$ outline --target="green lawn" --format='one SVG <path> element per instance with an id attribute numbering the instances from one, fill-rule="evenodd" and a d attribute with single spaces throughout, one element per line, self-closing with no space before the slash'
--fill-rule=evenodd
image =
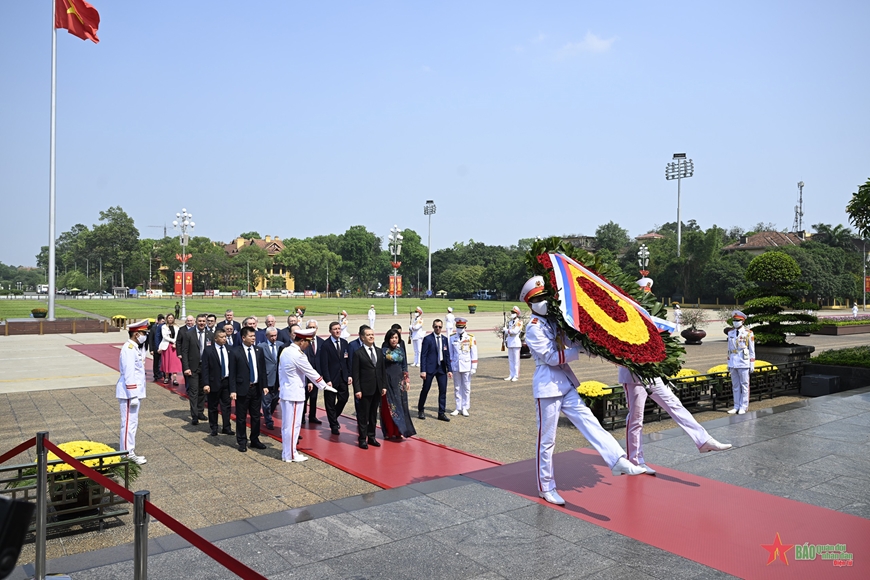
<path id="1" fill-rule="evenodd" d="M 293 312 L 298 305 L 306 308 L 306 317 L 329 319 L 337 318 L 339 311 L 345 310 L 352 315 L 363 315 L 367 313 L 370 305 L 374 304 L 378 314 L 393 314 L 393 300 L 386 298 L 364 299 L 360 298 L 340 299 L 264 298 L 214 298 L 192 297 L 187 299 L 187 312 L 194 315 L 201 312 L 216 313 L 220 319 L 227 309 L 233 309 L 236 319 L 240 320 L 246 315 L 255 315 L 261 318 L 267 314 L 273 314 L 281 320 L 286 319 L 287 311 Z M 176 300 L 171 298 L 147 299 L 84 300 L 68 299 L 57 300 L 57 305 L 70 307 L 108 317 L 119 314 L 132 318 L 156 317 L 159 312 L 165 314 L 173 311 Z M 452 306 L 457 315 L 468 314 L 468 303 L 477 304 L 477 312 L 499 312 L 510 309 L 515 303 L 492 301 L 475 301 L 436 299 L 422 300 L 403 298 L 398 300 L 398 313 L 405 316 L 419 305 L 428 313 L 446 313 L 447 306 Z M 19 317 L 29 316 L 30 309 L 38 306 L 37 301 L 0 301 L 0 317 Z M 4 307 L 16 307 L 21 305 L 24 314 L 7 314 Z M 67 316 L 65 308 L 57 308 L 57 316 Z"/>
<path id="2" fill-rule="evenodd" d="M 29 318 L 31 314 L 31 310 L 35 308 L 48 308 L 47 301 L 39 300 L 0 300 L 0 319 L 19 318 Z M 56 318 L 79 318 L 86 317 L 86 315 L 57 307 L 55 313 Z"/>

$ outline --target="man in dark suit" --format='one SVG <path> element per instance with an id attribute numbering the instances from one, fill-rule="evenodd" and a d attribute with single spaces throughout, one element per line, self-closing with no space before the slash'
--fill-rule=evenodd
<path id="1" fill-rule="evenodd" d="M 234 330 L 233 334 L 238 334 L 241 329 L 240 323 L 234 320 L 234 315 L 233 310 L 227 310 L 225 314 L 225 320 L 221 326 L 227 324 L 231 324 Z"/>
<path id="2" fill-rule="evenodd" d="M 268 327 L 265 331 L 265 341 L 257 343 L 264 356 L 267 379 L 267 387 L 269 392 L 263 396 L 262 405 L 264 420 L 267 429 L 271 430 L 275 428 L 272 416 L 280 401 L 279 395 L 278 372 L 278 358 L 280 350 L 284 345 L 277 338 L 277 329 L 273 327 Z"/>
<path id="3" fill-rule="evenodd" d="M 201 356 L 204 349 L 212 344 L 213 336 L 206 327 L 206 314 L 199 314 L 196 318 L 195 326 L 187 331 L 180 350 L 182 366 L 193 425 L 197 425 L 200 420 L 208 419 L 204 414 L 205 394 L 200 387 Z"/>
<path id="4" fill-rule="evenodd" d="M 308 358 L 311 365 L 319 374 L 323 374 L 320 356 L 324 341 L 315 335 L 304 352 Z M 306 395 L 306 401 L 308 421 L 312 424 L 322 424 L 322 421 L 316 417 L 317 403 L 319 389 L 315 388 L 313 384 L 309 383 L 310 388 Z M 306 328 L 317 330 L 318 326 L 317 321 L 312 319 L 307 322 Z M 303 409 L 302 423 L 306 423 L 306 410 Z"/>
<path id="5" fill-rule="evenodd" d="M 242 345 L 231 352 L 235 360 L 235 373 L 231 375 L 230 386 L 230 398 L 235 401 L 236 415 L 236 434 L 239 452 L 247 452 L 246 418 L 250 415 L 251 426 L 250 447 L 257 449 L 266 449 L 265 445 L 259 441 L 262 397 L 267 389 L 265 362 L 262 352 L 255 344 L 256 334 L 254 329 L 246 326 L 240 330 Z"/>
<path id="6" fill-rule="evenodd" d="M 418 403 L 418 419 L 425 419 L 424 407 L 433 379 L 437 379 L 438 389 L 438 420 L 449 421 L 446 412 L 446 401 L 447 379 L 452 377 L 448 338 L 442 334 L 443 322 L 436 318 L 433 322 L 433 332 L 425 337 L 422 343 L 420 377 L 424 380 Z"/>
<path id="7" fill-rule="evenodd" d="M 291 335 L 291 327 L 298 325 L 298 318 L 294 315 L 290 315 L 287 319 L 287 325 L 284 329 L 279 329 L 278 333 L 277 340 L 282 342 L 284 345 L 288 345 L 293 342 L 293 338 Z"/>
<path id="8" fill-rule="evenodd" d="M 187 337 L 187 332 L 195 327 L 195 317 L 191 315 L 188 315 L 185 320 L 185 326 L 179 329 L 176 335 L 176 352 L 179 359 L 181 359 L 182 355 L 184 342 Z"/>
<path id="9" fill-rule="evenodd" d="M 332 322 L 329 327 L 330 338 L 324 341 L 320 352 L 321 374 L 326 382 L 336 389 L 337 393 L 324 392 L 324 398 L 328 422 L 333 435 L 339 435 L 340 427 L 338 420 L 349 398 L 348 385 L 351 380 L 348 349 L 348 342 L 344 339 L 340 338 L 341 326 L 339 322 Z"/>
<path id="10" fill-rule="evenodd" d="M 155 382 L 163 379 L 164 372 L 162 372 L 161 361 L 162 354 L 159 350 L 159 346 L 162 339 L 162 329 L 164 325 L 165 318 L 163 314 L 158 314 L 156 321 L 149 334 L 149 344 L 153 359 L 152 374 Z"/>
<path id="11" fill-rule="evenodd" d="M 386 377 L 383 353 L 374 346 L 374 331 L 366 325 L 360 327 L 360 338 L 362 345 L 355 354 L 353 359 L 351 377 L 355 396 L 357 400 L 358 444 L 361 449 L 368 449 L 369 445 L 376 447 L 381 446 L 375 437 L 378 410 L 381 398 L 386 392 Z"/>
<path id="12" fill-rule="evenodd" d="M 358 339 L 353 340 L 348 342 L 348 368 L 352 369 L 353 358 L 356 351 L 363 346 L 362 336 L 364 328 L 370 328 L 366 325 L 362 325 L 359 329 Z"/>
<path id="13" fill-rule="evenodd" d="M 229 435 L 235 434 L 231 427 L 230 378 L 235 370 L 235 361 L 226 345 L 226 332 L 222 329 L 216 329 L 213 338 L 213 343 L 205 348 L 202 354 L 200 366 L 201 372 L 200 378 L 203 392 L 207 395 L 208 403 L 208 418 L 212 436 L 218 436 L 218 405 L 222 416 L 223 433 Z"/>

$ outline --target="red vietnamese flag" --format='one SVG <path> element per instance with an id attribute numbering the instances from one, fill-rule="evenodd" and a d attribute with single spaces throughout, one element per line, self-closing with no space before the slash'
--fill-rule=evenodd
<path id="1" fill-rule="evenodd" d="M 65 28 L 71 34 L 85 40 L 90 40 L 98 44 L 97 31 L 101 20 L 98 11 L 85 0 L 55 0 L 55 28 Z"/>

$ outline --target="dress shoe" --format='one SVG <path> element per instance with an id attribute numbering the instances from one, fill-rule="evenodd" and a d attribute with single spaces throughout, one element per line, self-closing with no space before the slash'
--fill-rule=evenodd
<path id="1" fill-rule="evenodd" d="M 382 445 L 376 439 L 372 438 L 368 439 L 368 445 L 375 447 L 379 447 Z"/>
<path id="2" fill-rule="evenodd" d="M 732 448 L 732 444 L 724 444 L 719 442 L 711 437 L 708 441 L 703 444 L 699 449 L 699 453 L 705 453 L 713 451 L 719 451 L 726 450 Z"/>
<path id="3" fill-rule="evenodd" d="M 539 497 L 550 503 L 557 505 L 564 506 L 566 501 L 560 496 L 556 490 L 550 490 L 552 491 L 539 492 Z"/>
<path id="4" fill-rule="evenodd" d="M 179 382 L 177 380 L 173 380 L 172 383 L 175 386 L 179 386 Z"/>
<path id="5" fill-rule="evenodd" d="M 301 454 L 302 453 L 298 453 L 293 456 L 292 461 L 293 462 L 295 462 L 300 463 L 308 460 L 309 458 L 308 457 Z"/>
<path id="6" fill-rule="evenodd" d="M 267 449 L 267 446 L 258 440 L 256 441 L 251 441 L 250 445 L 248 445 L 252 448 L 257 449 Z"/>
<path id="7" fill-rule="evenodd" d="M 323 423 L 323 422 L 315 417 L 309 418 L 309 420 L 310 424 L 314 424 L 318 425 Z"/>
<path id="8" fill-rule="evenodd" d="M 197 425 L 199 424 L 199 420 L 197 417 L 193 417 L 195 418 L 192 418 L 191 423 L 193 425 Z"/>
<path id="9" fill-rule="evenodd" d="M 224 428 L 222 431 L 223 434 L 228 435 L 235 435 L 235 432 L 230 428 Z"/>
<path id="10" fill-rule="evenodd" d="M 368 444 L 364 441 L 358 443 L 359 448 L 364 449 L 368 449 Z"/>
<path id="11" fill-rule="evenodd" d="M 467 409 L 463 409 L 461 412 L 462 416 L 467 417 L 469 416 L 469 413 Z"/>
<path id="12" fill-rule="evenodd" d="M 210 432 L 210 436 L 214 436 L 213 437 L 218 435 L 218 431 L 217 428 L 212 428 Z"/>
<path id="13" fill-rule="evenodd" d="M 744 415 L 746 412 L 747 411 L 742 409 L 737 412 L 738 415 Z"/>
<path id="14" fill-rule="evenodd" d="M 737 413 L 739 411 L 735 408 L 733 408 L 729 410 L 728 409 L 727 413 L 732 415 Z"/>
<path id="15" fill-rule="evenodd" d="M 621 457 L 612 468 L 612 474 L 616 476 L 621 475 L 638 475 L 646 473 L 646 469 L 635 465 L 629 461 L 626 457 Z"/>
<path id="16" fill-rule="evenodd" d="M 205 414 L 201 413 L 196 417 L 200 420 L 208 421 L 208 417 Z"/>
<path id="17" fill-rule="evenodd" d="M 449 417 L 446 416 L 448 415 L 443 414 L 439 414 L 437 417 L 438 420 L 448 422 L 450 421 Z"/>
<path id="18" fill-rule="evenodd" d="M 420 411 L 422 412 L 418 412 L 418 416 L 417 414 L 418 419 L 423 420 L 427 419 L 426 418 L 424 412 Z"/>
<path id="19" fill-rule="evenodd" d="M 266 424 L 265 427 L 268 430 L 274 430 L 275 427 L 273 423 L 271 424 Z"/>
<path id="20" fill-rule="evenodd" d="M 655 476 L 656 475 L 656 471 L 644 463 L 641 463 L 637 466 L 643 469 L 644 469 L 646 474 Z"/>
<path id="21" fill-rule="evenodd" d="M 339 428 L 332 428 L 331 430 L 331 434 L 334 435 L 339 435 L 340 433 L 340 432 Z"/>
<path id="22" fill-rule="evenodd" d="M 238 451 L 241 452 L 247 452 L 247 446 L 244 444 L 240 444 L 238 447 Z"/>
<path id="23" fill-rule="evenodd" d="M 461 411 L 459 409 L 455 409 L 454 411 L 449 414 L 452 416 L 457 416 L 459 415 Z"/>

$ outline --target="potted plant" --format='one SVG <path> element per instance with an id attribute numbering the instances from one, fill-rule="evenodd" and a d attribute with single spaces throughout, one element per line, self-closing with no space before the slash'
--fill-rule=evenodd
<path id="1" fill-rule="evenodd" d="M 600 423 L 603 423 L 606 397 L 612 393 L 612 388 L 601 382 L 592 380 L 581 382 L 576 389 L 578 393 Z"/>
<path id="2" fill-rule="evenodd" d="M 685 340 L 685 344 L 692 345 L 697 345 L 702 343 L 702 339 L 706 337 L 706 332 L 697 327 L 707 322 L 708 318 L 706 311 L 697 307 L 683 309 L 681 319 L 681 323 L 688 327 L 680 333 Z"/>
<path id="3" fill-rule="evenodd" d="M 31 314 L 33 318 L 45 318 L 47 315 L 47 309 L 43 308 L 35 308 L 31 310 Z"/>
<path id="4" fill-rule="evenodd" d="M 470 314 L 474 314 L 476 312 L 476 308 L 477 308 L 476 304 L 468 304 L 468 309 Z"/>

